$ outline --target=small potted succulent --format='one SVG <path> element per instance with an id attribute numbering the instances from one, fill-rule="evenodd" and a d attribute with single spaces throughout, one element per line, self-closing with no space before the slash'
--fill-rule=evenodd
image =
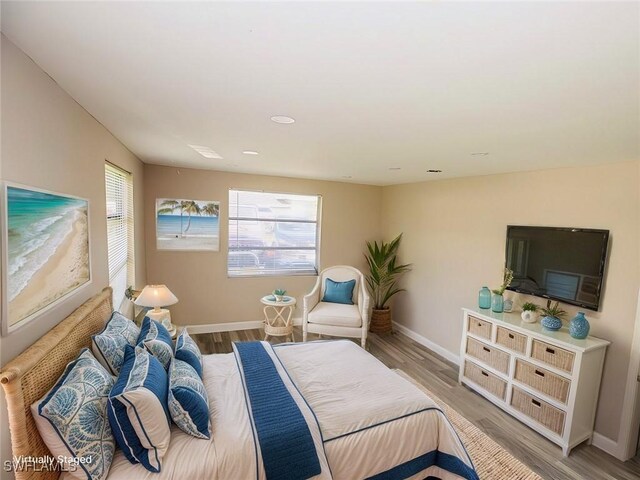
<path id="1" fill-rule="evenodd" d="M 273 294 L 277 302 L 282 302 L 284 299 L 285 294 L 286 296 L 286 290 L 284 289 L 275 289 L 273 292 Z"/>
<path id="2" fill-rule="evenodd" d="M 538 320 L 538 315 L 537 313 L 539 308 L 536 304 L 529 302 L 525 302 L 522 306 L 522 311 L 521 316 L 522 320 L 526 323 L 534 323 Z"/>
<path id="3" fill-rule="evenodd" d="M 546 308 L 541 309 L 542 314 L 544 317 L 541 323 L 543 327 L 549 330 L 558 330 L 563 326 L 562 319 L 566 314 L 566 311 L 560 308 L 559 302 L 555 302 L 555 304 L 552 304 L 551 300 L 548 300 Z"/>

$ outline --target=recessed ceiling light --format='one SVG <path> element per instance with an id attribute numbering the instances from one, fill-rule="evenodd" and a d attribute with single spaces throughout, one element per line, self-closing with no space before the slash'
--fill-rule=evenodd
<path id="1" fill-rule="evenodd" d="M 272 116 L 271 119 L 273 122 L 281 124 L 291 124 L 295 122 L 295 119 L 291 118 L 292 117 L 277 115 L 279 116 Z"/>
<path id="2" fill-rule="evenodd" d="M 389 170 L 393 171 L 397 171 L 401 170 L 401 167 L 389 167 Z"/>
<path id="3" fill-rule="evenodd" d="M 209 147 L 189 144 L 188 146 L 204 157 L 206 158 L 215 159 L 222 159 L 223 157 Z"/>
<path id="4" fill-rule="evenodd" d="M 259 152 L 256 151 L 246 150 L 242 152 L 242 153 L 246 155 L 259 155 Z"/>
<path id="5" fill-rule="evenodd" d="M 471 156 L 488 156 L 489 154 L 489 152 L 473 152 L 472 151 Z"/>
<path id="6" fill-rule="evenodd" d="M 435 169 L 430 169 L 426 171 L 428 172 L 426 173 L 441 173 L 442 171 L 443 170 Z"/>

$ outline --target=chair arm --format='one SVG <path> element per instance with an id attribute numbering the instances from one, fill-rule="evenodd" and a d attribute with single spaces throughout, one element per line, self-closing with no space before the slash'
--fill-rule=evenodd
<path id="1" fill-rule="evenodd" d="M 366 332 L 369 328 L 369 324 L 371 301 L 371 297 L 368 292 L 364 284 L 364 282 L 360 282 L 360 296 L 358 307 L 362 320 L 362 325 Z"/>
<path id="2" fill-rule="evenodd" d="M 321 276 L 319 276 L 314 287 L 311 292 L 310 292 L 303 297 L 303 319 L 306 323 L 308 313 L 319 303 L 320 299 Z"/>

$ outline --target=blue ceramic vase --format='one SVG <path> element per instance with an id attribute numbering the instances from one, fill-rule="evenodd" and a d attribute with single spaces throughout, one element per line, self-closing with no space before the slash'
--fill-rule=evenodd
<path id="1" fill-rule="evenodd" d="M 560 329 L 562 326 L 562 321 L 556 317 L 546 316 L 542 319 L 541 323 L 543 327 L 549 330 L 555 331 Z"/>
<path id="2" fill-rule="evenodd" d="M 498 294 L 493 294 L 492 298 L 491 309 L 493 312 L 498 313 L 502 313 L 503 311 L 503 296 Z"/>
<path id="3" fill-rule="evenodd" d="M 483 309 L 487 309 L 491 308 L 491 292 L 488 287 L 484 286 L 483 286 L 481 290 L 479 292 L 479 308 Z"/>
<path id="4" fill-rule="evenodd" d="M 572 337 L 578 339 L 583 339 L 587 337 L 589 333 L 590 329 L 590 325 L 583 312 L 578 312 L 576 316 L 571 320 L 569 328 L 569 332 Z"/>

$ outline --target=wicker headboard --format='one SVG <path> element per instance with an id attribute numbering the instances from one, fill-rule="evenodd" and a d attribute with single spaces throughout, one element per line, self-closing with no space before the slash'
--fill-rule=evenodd
<path id="1" fill-rule="evenodd" d="M 30 411 L 30 405 L 44 395 L 53 385 L 62 373 L 66 365 L 76 357 L 81 349 L 90 346 L 92 335 L 102 330 L 112 311 L 112 289 L 108 287 L 86 302 L 7 365 L 0 372 L 0 380 L 6 396 L 13 455 L 21 457 L 51 457 L 50 453 L 40 436 Z M 25 470 L 15 472 L 16 480 L 47 479 L 58 479 L 60 471 L 36 471 L 31 467 Z"/>

